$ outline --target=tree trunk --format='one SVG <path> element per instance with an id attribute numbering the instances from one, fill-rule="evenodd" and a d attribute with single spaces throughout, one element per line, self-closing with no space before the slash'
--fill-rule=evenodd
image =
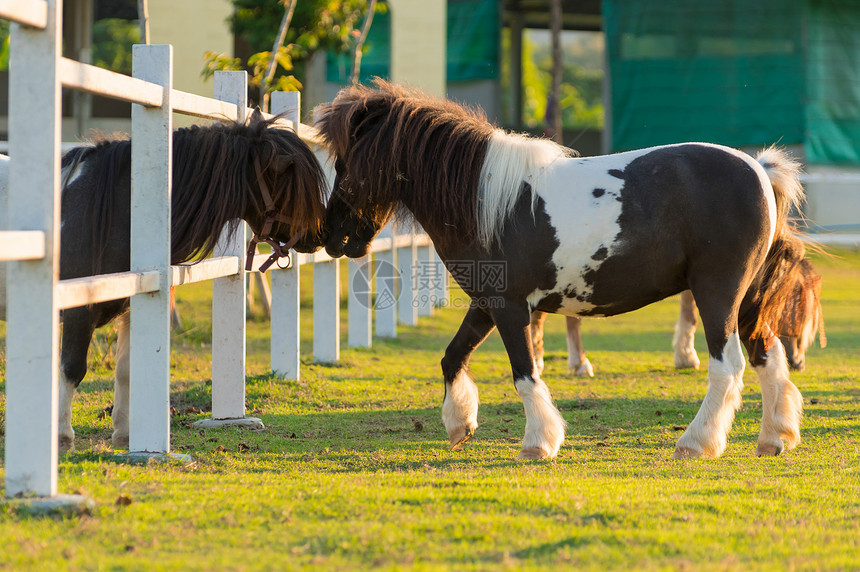
<path id="1" fill-rule="evenodd" d="M 148 8 L 148 0 L 137 0 L 138 8 L 138 16 L 140 31 L 140 42 L 144 44 L 150 44 L 150 32 Z"/>
<path id="2" fill-rule="evenodd" d="M 375 10 L 376 0 L 370 0 L 368 4 L 367 10 L 359 38 L 358 38 L 354 47 L 352 72 L 350 84 L 356 84 L 359 82 L 362 51 L 363 46 L 373 20 Z"/>
<path id="3" fill-rule="evenodd" d="M 562 15 L 561 0 L 551 0 L 550 9 L 551 39 L 553 64 L 552 73 L 551 102 L 552 106 L 551 110 L 552 122 L 551 126 L 553 139 L 563 145 L 562 119 L 561 112 L 561 90 L 562 66 L 561 33 Z"/>
<path id="4" fill-rule="evenodd" d="M 277 65 L 276 56 L 284 42 L 297 2 L 297 0 L 290 0 L 289 5 L 285 5 L 285 12 L 280 27 L 279 32 L 271 52 L 269 64 L 266 73 L 261 82 L 260 89 L 260 99 L 262 110 L 267 113 L 269 109 L 269 99 L 268 88 L 274 76 Z"/>

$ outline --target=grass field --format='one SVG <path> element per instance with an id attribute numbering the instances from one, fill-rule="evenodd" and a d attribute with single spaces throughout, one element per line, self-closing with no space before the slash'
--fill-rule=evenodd
<path id="1" fill-rule="evenodd" d="M 210 396 L 209 285 L 191 286 L 179 291 L 179 306 L 187 329 L 173 338 L 172 449 L 193 456 L 194 463 L 125 464 L 117 461 L 110 447 L 110 418 L 103 413 L 112 400 L 110 330 L 101 331 L 91 354 L 92 369 L 75 402 L 76 452 L 60 459 L 59 492 L 86 494 L 97 506 L 87 516 L 33 517 L 0 502 L 0 570 L 175 570 L 394 569 L 442 570 L 557 569 L 596 570 L 860 570 L 860 253 L 840 251 L 837 257 L 814 262 L 824 278 L 823 301 L 829 346 L 809 351 L 806 371 L 792 376 L 805 398 L 801 446 L 776 458 L 755 458 L 761 402 L 756 374 L 748 367 L 743 408 L 737 415 L 726 453 L 718 460 L 671 460 L 675 441 L 695 414 L 706 389 L 705 373 L 672 369 L 671 338 L 678 300 L 671 299 L 626 316 L 585 322 L 582 333 L 597 375 L 592 379 L 571 378 L 566 369 L 562 319 L 547 320 L 547 367 L 544 376 L 569 426 L 567 439 L 555 462 L 515 462 L 525 421 L 499 337 L 494 334 L 476 353 L 471 366 L 481 392 L 478 434 L 464 449 L 450 453 L 440 418 L 442 391 L 439 361 L 464 312 L 448 308 L 370 349 L 344 349 L 339 365 L 311 364 L 311 339 L 303 339 L 302 381 L 287 381 L 268 374 L 268 322 L 251 319 L 248 334 L 247 410 L 265 422 L 265 431 L 191 429 L 191 422 L 206 417 Z M 310 333 L 310 274 L 303 277 L 304 333 Z M 700 330 L 696 343 L 704 365 L 707 357 Z M 6 411 L 0 392 L 0 421 Z"/>

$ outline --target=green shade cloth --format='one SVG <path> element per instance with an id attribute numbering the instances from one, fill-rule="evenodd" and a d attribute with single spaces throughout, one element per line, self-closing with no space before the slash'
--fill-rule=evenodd
<path id="1" fill-rule="evenodd" d="M 499 5 L 496 0 L 449 0 L 447 6 L 447 22 L 446 65 L 447 81 L 463 81 L 498 78 L 499 73 L 499 34 L 500 18 Z M 375 76 L 388 77 L 390 69 L 390 12 L 383 14 L 376 14 L 366 41 L 367 50 L 362 56 L 360 81 L 364 82 Z M 349 81 L 352 65 L 351 56 L 346 54 L 336 55 L 329 53 L 327 61 L 327 81 L 342 83 Z M 397 9 L 395 4 L 389 10 Z"/>
<path id="2" fill-rule="evenodd" d="M 611 73 L 612 113 L 612 146 L 615 151 L 686 141 L 706 141 L 735 146 L 801 143 L 803 139 L 805 88 L 802 39 L 803 9 L 800 0 L 774 0 L 705 2 L 700 0 L 604 0 L 604 16 Z"/>

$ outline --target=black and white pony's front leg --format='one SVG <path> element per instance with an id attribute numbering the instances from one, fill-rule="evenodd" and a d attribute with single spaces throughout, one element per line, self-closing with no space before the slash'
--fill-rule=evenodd
<path id="1" fill-rule="evenodd" d="M 479 308 L 473 303 L 466 315 L 457 333 L 448 346 L 441 363 L 445 386 L 445 394 L 442 407 L 442 417 L 452 450 L 457 449 L 472 437 L 477 428 L 478 396 L 478 389 L 467 370 L 469 358 L 477 346 L 487 338 L 494 326 L 493 320 L 487 312 Z"/>
<path id="2" fill-rule="evenodd" d="M 765 339 L 749 337 L 745 340 L 751 363 L 756 371 L 761 386 L 762 406 L 762 414 L 760 434 L 758 439 L 756 455 L 761 456 L 778 456 L 783 450 L 795 448 L 801 442 L 800 431 L 803 403 L 802 396 L 797 387 L 789 379 L 788 363 L 784 348 L 779 338 L 772 333 L 769 328 Z"/>
<path id="3" fill-rule="evenodd" d="M 506 348 L 511 364 L 515 387 L 523 402 L 526 418 L 525 433 L 521 451 L 517 459 L 524 460 L 555 458 L 565 437 L 565 422 L 553 402 L 548 388 L 539 376 L 530 345 L 530 313 L 526 302 L 516 303 L 509 300 L 503 300 L 502 307 L 489 310 Z"/>
<path id="4" fill-rule="evenodd" d="M 73 308 L 63 311 L 61 354 L 59 376 L 58 433 L 58 449 L 60 453 L 73 452 L 75 434 L 72 423 L 73 400 L 78 386 L 86 375 L 87 369 L 87 353 L 94 330 L 93 323 L 86 308 Z"/>

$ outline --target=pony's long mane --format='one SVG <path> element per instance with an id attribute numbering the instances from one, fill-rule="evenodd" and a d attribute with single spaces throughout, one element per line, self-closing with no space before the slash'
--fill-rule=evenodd
<path id="1" fill-rule="evenodd" d="M 318 232 L 324 216 L 325 179 L 321 168 L 310 150 L 291 131 L 273 126 L 275 119 L 244 123 L 236 122 L 187 127 L 176 130 L 173 135 L 171 258 L 173 264 L 204 258 L 213 252 L 224 226 L 234 233 L 242 217 L 252 205 L 260 213 L 266 211 L 256 181 L 253 158 L 259 159 L 274 202 L 291 221 L 294 228 Z M 131 141 L 112 138 L 99 141 L 94 145 L 71 150 L 63 157 L 63 166 L 71 174 L 75 168 L 86 168 L 96 179 L 89 191 L 89 210 L 93 221 L 92 239 L 95 253 L 93 272 L 97 274 L 114 220 L 114 196 L 123 172 L 128 173 L 131 159 Z"/>
<path id="2" fill-rule="evenodd" d="M 525 182 L 538 187 L 541 168 L 569 151 L 549 141 L 507 134 L 488 123 L 483 111 L 377 79 L 372 87 L 358 85 L 342 89 L 332 103 L 322 105 L 316 124 L 324 141 L 340 162 L 340 194 L 357 212 L 362 213 L 378 205 L 384 217 L 390 215 L 402 201 L 425 226 L 451 230 L 488 246 L 500 233 Z"/>
<path id="3" fill-rule="evenodd" d="M 172 255 L 175 263 L 206 257 L 214 250 L 223 226 L 228 223 L 231 234 L 236 231 L 241 216 L 252 206 L 261 214 L 266 210 L 257 185 L 253 162 L 256 154 L 272 195 L 273 202 L 291 221 L 293 228 L 314 231 L 319 230 L 324 217 L 325 178 L 322 169 L 310 150 L 291 131 L 273 126 L 277 118 L 245 124 L 236 123 L 193 126 L 174 132 L 172 223 Z"/>

